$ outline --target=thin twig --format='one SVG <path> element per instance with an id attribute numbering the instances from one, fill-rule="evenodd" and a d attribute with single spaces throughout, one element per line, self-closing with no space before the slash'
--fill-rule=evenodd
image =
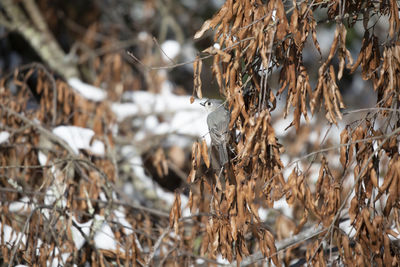
<path id="1" fill-rule="evenodd" d="M 196 61 L 200 59 L 200 60 L 208 59 L 209 58 L 215 56 L 215 54 L 210 54 L 199 58 L 199 59 L 195 59 L 185 62 L 175 64 L 166 66 L 164 66 L 150 67 L 141 62 L 137 57 L 133 55 L 133 53 L 129 51 L 127 51 L 127 54 L 133 58 L 136 61 L 143 66 L 148 70 L 152 70 L 169 69 L 178 67 L 190 64 L 192 64 Z M 229 50 L 236 46 L 237 46 L 243 42 L 256 39 L 254 38 L 256 37 L 249 37 L 234 43 L 231 46 L 221 49 L 223 51 Z"/>
<path id="2" fill-rule="evenodd" d="M 169 226 L 159 237 L 154 245 L 151 249 L 150 253 L 147 259 L 146 260 L 146 265 L 144 266 L 150 266 L 150 264 L 155 255 L 156 252 L 159 248 L 161 244 L 164 237 L 171 232 L 171 228 Z"/>
<path id="3" fill-rule="evenodd" d="M 161 52 L 166 56 L 168 60 L 172 62 L 174 64 L 176 64 L 176 62 L 168 56 L 164 50 L 163 50 L 155 37 L 153 37 L 153 40 Z"/>

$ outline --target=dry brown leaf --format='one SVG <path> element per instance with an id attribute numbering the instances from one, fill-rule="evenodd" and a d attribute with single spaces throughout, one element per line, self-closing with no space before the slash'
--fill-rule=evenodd
<path id="1" fill-rule="evenodd" d="M 201 77 L 202 65 L 202 61 L 199 56 L 197 56 L 193 64 L 194 80 L 194 91 L 199 99 L 202 99 L 202 91 L 201 87 L 202 87 Z M 192 99 L 191 98 L 191 103 L 193 103 Z"/>
<path id="2" fill-rule="evenodd" d="M 206 21 L 205 21 L 199 31 L 196 32 L 194 36 L 194 39 L 198 39 L 203 36 L 204 32 L 208 30 L 208 29 L 212 27 L 211 23 L 212 21 L 213 20 L 208 20 Z"/>
<path id="3" fill-rule="evenodd" d="M 201 149 L 201 154 L 204 161 L 207 167 L 208 169 L 210 165 L 210 161 L 208 155 L 207 145 L 205 139 L 202 140 Z"/>
<path id="4" fill-rule="evenodd" d="M 170 227 L 174 229 L 176 235 L 180 234 L 179 233 L 179 220 L 181 217 L 181 202 L 180 195 L 179 193 L 175 193 L 175 199 L 170 212 L 169 217 L 169 221 Z"/>

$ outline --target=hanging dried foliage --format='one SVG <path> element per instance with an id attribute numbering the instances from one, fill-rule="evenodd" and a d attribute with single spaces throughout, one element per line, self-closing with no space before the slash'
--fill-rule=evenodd
<path id="1" fill-rule="evenodd" d="M 76 155 L 69 145 L 51 131 L 51 127 L 62 124 L 92 128 L 94 132 L 93 140 L 100 139 L 110 148 L 114 144 L 109 135 L 109 127 L 114 119 L 106 103 L 95 103 L 85 99 L 63 81 L 55 78 L 41 64 L 30 64 L 17 69 L 12 76 L 4 77 L 0 82 L 0 120 L 1 128 L 9 133 L 8 138 L 0 144 L 1 210 L 0 222 L 2 235 L 1 246 L 4 263 L 23 262 L 32 266 L 45 265 L 52 261 L 79 262 L 72 255 L 61 260 L 61 255 L 71 255 L 75 253 L 83 261 L 103 262 L 103 257 L 121 260 L 141 261 L 140 249 L 137 248 L 138 238 L 135 233 L 126 233 L 122 236 L 117 234 L 124 231 L 123 227 L 114 228 L 116 239 L 123 245 L 114 250 L 98 250 L 87 242 L 87 249 L 79 250 L 76 245 L 77 230 L 82 232 L 82 237 L 88 240 L 93 239 L 97 230 L 91 223 L 95 220 L 104 221 L 120 219 L 112 211 L 113 205 L 112 184 L 116 182 L 116 167 L 110 158 L 93 154 L 89 151 L 84 151 Z M 126 220 L 142 224 L 145 219 L 143 215 L 134 214 Z M 6 245 L 14 242 L 9 236 L 23 236 L 25 240 L 14 243 L 15 247 Z M 16 203 L 22 204 L 17 212 L 8 208 Z M 81 223 L 91 225 L 91 234 L 82 228 Z M 28 84 L 29 79 L 33 79 L 34 83 Z"/>
<path id="2" fill-rule="evenodd" d="M 329 236 L 331 245 L 339 249 L 334 261 L 350 264 L 364 264 L 374 262 L 379 266 L 396 266 L 399 262 L 398 246 L 389 236 L 397 236 L 400 231 L 395 225 L 399 225 L 398 206 L 400 188 L 397 173 L 399 163 L 398 150 L 399 117 L 397 111 L 399 103 L 400 73 L 399 22 L 398 1 L 367 2 L 353 1 L 297 1 L 285 2 L 280 0 L 262 1 L 239 1 L 227 0 L 218 12 L 202 26 L 194 38 L 200 38 L 208 29 L 213 29 L 215 45 L 202 52 L 214 57 L 212 69 L 221 93 L 227 100 L 231 114 L 229 127 L 234 138 L 230 139 L 231 161 L 221 170 L 225 183 L 223 187 L 213 187 L 209 212 L 216 214 L 206 222 L 207 237 L 203 241 L 203 250 L 213 258 L 219 253 L 231 262 L 234 258 L 239 263 L 252 253 L 248 246 L 260 247 L 265 259 L 271 259 L 277 266 L 284 259 L 276 256 L 277 248 L 272 232 L 266 231 L 260 235 L 261 228 L 257 228 L 262 222 L 258 213 L 260 207 L 271 207 L 285 195 L 288 204 L 293 205 L 302 211 L 293 234 L 299 233 L 306 224 L 321 224 L 327 232 L 319 236 L 325 241 Z M 363 79 L 371 81 L 378 95 L 376 107 L 378 111 L 356 126 L 349 124 L 340 134 L 340 153 L 337 158 L 343 168 L 340 172 L 332 168 L 332 163 L 323 155 L 315 158 L 319 163 L 319 173 L 316 177 L 296 166 L 288 177 L 283 177 L 285 167 L 280 159 L 283 151 L 270 120 L 276 105 L 276 96 L 286 95 L 285 117 L 292 112 L 293 120 L 290 125 L 298 132 L 301 128 L 301 115 L 308 124 L 310 112 L 315 116 L 323 106 L 327 122 L 337 125 L 343 118 L 344 101 L 342 95 L 343 89 L 338 85 L 345 72 L 354 74 L 360 65 Z M 327 7 L 327 21 L 334 22 L 335 31 L 328 55 L 322 55 L 320 46 L 317 40 L 317 21 L 314 12 Z M 324 266 L 332 256 L 332 250 L 326 250 L 320 238 L 309 242 L 307 250 L 303 256 L 309 264 Z M 348 30 L 353 27 L 359 18 L 362 18 L 365 32 L 358 58 L 355 63 L 346 43 Z M 321 56 L 317 74 L 311 74 L 304 63 L 303 52 L 308 41 Z M 389 23 L 388 40 L 379 40 L 370 24 L 370 17 L 388 15 Z M 347 210 L 356 234 L 351 236 L 337 228 Z M 279 72 L 279 88 L 271 88 L 270 77 L 273 72 Z M 352 171 L 354 176 L 352 189 L 345 189 L 345 179 Z M 193 166 L 188 181 L 194 182 L 194 174 L 199 168 L 198 160 Z M 385 128 L 378 130 L 377 113 L 383 116 Z M 201 149 L 196 145 L 192 159 L 201 158 L 195 153 Z M 318 77 L 314 88 L 310 83 L 310 77 Z M 294 254 L 287 253 L 285 257 L 297 258 Z M 207 181 L 207 174 L 203 174 L 201 179 Z"/>

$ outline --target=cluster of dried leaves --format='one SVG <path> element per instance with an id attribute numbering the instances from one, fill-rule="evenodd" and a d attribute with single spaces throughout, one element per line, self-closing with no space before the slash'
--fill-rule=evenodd
<path id="1" fill-rule="evenodd" d="M 90 155 L 76 155 L 67 143 L 48 130 L 51 125 L 72 125 L 92 128 L 95 132 L 95 139 L 108 139 L 110 146 L 112 141 L 107 124 L 112 118 L 106 105 L 91 103 L 75 92 L 62 80 L 55 80 L 41 64 L 32 64 L 15 70 L 13 75 L 1 79 L 1 87 L 0 108 L 2 129 L 10 133 L 8 141 L 0 146 L 1 174 L 1 219 L 2 231 L 7 226 L 11 226 L 15 237 L 20 233 L 26 234 L 26 239 L 12 249 L 8 249 L 7 244 L 2 242 L 2 263 L 12 263 L 14 259 L 23 260 L 31 266 L 46 265 L 46 260 L 60 258 L 62 253 L 76 253 L 73 243 L 71 228 L 76 222 L 71 219 L 75 217 L 80 224 L 92 217 L 94 209 L 104 214 L 111 204 L 100 200 L 99 195 L 110 191 L 105 189 L 109 183 L 116 179 L 114 167 L 111 160 Z M 19 211 L 9 210 L 9 204 L 21 201 L 21 197 L 25 197 L 24 201 L 27 208 L 23 208 Z M 39 151 L 48 158 L 44 166 L 39 161 Z M 32 89 L 28 84 L 29 79 L 34 79 L 36 86 Z M 49 193 L 55 198 L 54 203 L 48 202 Z M 96 255 L 93 249 L 93 258 L 102 257 L 102 252 Z M 75 257 L 82 257 L 79 252 Z"/>
<path id="2" fill-rule="evenodd" d="M 378 266 L 397 266 L 400 261 L 399 245 L 396 240 L 400 234 L 399 207 L 400 194 L 398 137 L 400 121 L 398 112 L 400 80 L 399 3 L 395 1 L 289 1 L 273 0 L 269 1 L 227 0 L 218 13 L 204 24 L 195 37 L 199 38 L 209 29 L 214 29 L 216 45 L 202 52 L 213 55 L 213 71 L 221 92 L 225 96 L 231 111 L 230 130 L 235 133 L 228 147 L 232 150 L 231 161 L 225 171 L 227 177 L 225 186 L 213 185 L 219 180 L 215 177 L 210 181 L 200 168 L 201 155 L 207 155 L 204 145 L 196 144 L 193 149 L 192 160 L 193 166 L 188 179 L 196 189 L 191 191 L 190 200 L 192 211 L 209 212 L 214 215 L 203 220 L 206 236 L 202 241 L 201 252 L 215 258 L 219 253 L 231 262 L 234 258 L 239 263 L 246 257 L 259 251 L 276 265 L 304 258 L 311 266 L 325 266 L 329 262 L 366 266 L 373 262 Z M 284 151 L 276 138 L 271 122 L 271 114 L 276 106 L 276 96 L 286 95 L 285 117 L 294 108 L 292 125 L 298 131 L 302 126 L 299 121 L 302 115 L 308 123 L 308 109 L 314 116 L 323 105 L 328 123 L 337 124 L 342 118 L 342 110 L 345 106 L 338 85 L 344 73 L 354 74 L 360 65 L 363 80 L 371 81 L 378 96 L 376 105 L 365 119 L 348 125 L 341 134 L 340 160 L 343 169 L 333 171 L 323 151 L 319 152 L 320 169 L 318 177 L 312 177 L 299 167 L 294 168 L 289 177 L 283 177 L 283 165 L 280 157 Z M 303 214 L 293 224 L 293 234 L 299 233 L 305 226 L 322 225 L 324 230 L 314 239 L 307 241 L 307 250 L 299 254 L 289 249 L 277 254 L 276 242 L 272 230 L 264 225 L 258 214 L 258 207 L 273 207 L 274 202 L 283 198 Z M 314 88 L 310 85 L 310 74 L 303 62 L 303 51 L 306 43 L 312 43 L 321 56 L 320 47 L 316 38 L 317 22 L 314 12 L 327 11 L 327 22 L 333 22 L 336 27 L 332 44 L 328 55 L 320 60 L 317 82 Z M 358 20 L 362 20 L 365 33 L 361 49 L 355 63 L 346 45 L 347 29 L 353 27 Z M 387 17 L 389 26 L 386 40 L 380 40 L 374 32 L 374 18 Z M 200 67 L 202 58 L 198 57 L 195 64 L 195 92 L 201 98 Z M 356 233 L 351 236 L 339 227 L 340 222 L 348 217 Z M 279 88 L 274 91 L 269 84 L 272 71 L 279 72 Z M 346 188 L 345 178 L 354 171 L 353 187 Z M 209 204 L 198 194 L 212 196 Z M 208 159 L 203 156 L 204 161 L 208 167 Z M 317 180 L 316 184 L 310 183 L 310 179 Z"/>
<path id="3" fill-rule="evenodd" d="M 126 171 L 120 171 L 114 152 L 115 146 L 111 130 L 116 121 L 107 102 L 94 102 L 84 98 L 61 79 L 53 77 L 42 64 L 36 63 L 17 68 L 14 73 L 0 79 L 0 129 L 11 134 L 0 146 L 0 214 L 1 233 L 0 237 L 1 263 L 12 266 L 18 263 L 33 266 L 80 264 L 90 263 L 94 266 L 104 266 L 110 263 L 120 265 L 150 265 L 158 248 L 165 247 L 165 252 L 158 254 L 166 264 L 174 259 L 166 257 L 177 254 L 170 248 L 175 246 L 175 238 L 166 236 L 170 231 L 168 224 L 168 213 L 133 203 L 132 198 L 119 189 L 120 177 Z M 93 129 L 95 133 L 91 141 L 100 140 L 105 144 L 106 153 L 102 156 L 83 149 L 77 155 L 69 144 L 50 130 L 59 125 L 70 125 Z M 101 73 L 124 73 L 119 67 L 126 67 L 126 63 L 121 64 L 118 53 L 103 58 L 104 62 Z M 104 225 L 109 225 L 116 245 L 116 250 L 99 248 L 95 237 L 104 231 Z M 108 75 L 97 74 L 98 82 L 113 84 L 114 80 Z M 78 231 L 83 239 L 83 247 L 78 247 Z M 40 155 L 47 158 L 45 163 L 39 160 Z"/>

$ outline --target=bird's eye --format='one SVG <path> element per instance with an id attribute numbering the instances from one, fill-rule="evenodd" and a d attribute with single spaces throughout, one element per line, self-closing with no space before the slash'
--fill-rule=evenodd
<path id="1" fill-rule="evenodd" d="M 210 106 L 211 104 L 211 102 L 207 102 L 207 106 Z"/>

